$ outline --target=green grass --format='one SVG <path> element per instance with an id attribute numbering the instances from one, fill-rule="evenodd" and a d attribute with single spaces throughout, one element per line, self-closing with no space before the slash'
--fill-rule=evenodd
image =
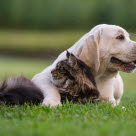
<path id="1" fill-rule="evenodd" d="M 88 104 L 84 105 L 78 105 L 70 103 L 66 103 L 61 107 L 50 109 L 49 107 L 35 106 L 27 106 L 29 105 L 21 106 L 17 106 L 9 107 L 11 106 L 0 105 L 0 136 L 24 136 L 28 135 L 32 136 L 39 136 L 43 135 L 52 136 L 107 136 L 135 136 L 136 124 L 136 83 L 135 85 L 136 78 L 136 74 L 131 74 L 121 73 L 125 83 L 125 93 L 122 100 L 121 105 L 114 108 L 109 104 L 101 103 L 92 105 Z M 22 74 L 30 78 L 34 76 L 37 73 L 41 71 L 51 63 L 51 61 L 34 59 L 7 58 L 0 58 L 0 78 L 1 80 L 5 77 L 17 75 Z M 122 109 L 122 105 L 126 107 L 126 109 Z"/>
<path id="2" fill-rule="evenodd" d="M 99 136 L 114 136 L 116 133 L 116 136 L 127 136 L 135 136 L 136 120 L 136 106 L 134 94 L 130 94 L 125 96 L 122 103 L 126 108 L 126 110 L 122 109 L 122 107 L 120 106 L 113 108 L 108 104 L 103 103 L 101 104 L 90 105 L 90 104 L 83 105 L 79 105 L 67 103 L 61 107 L 59 107 L 51 109 L 48 107 L 35 106 L 31 106 L 31 107 L 27 105 L 23 106 L 16 106 L 10 107 L 4 106 L 0 106 L 0 135 L 4 136 L 11 135 L 32 135 L 36 136 L 38 135 L 67 136 L 71 135 L 72 136 L 84 136 L 82 135 L 88 136 L 92 135 Z"/>

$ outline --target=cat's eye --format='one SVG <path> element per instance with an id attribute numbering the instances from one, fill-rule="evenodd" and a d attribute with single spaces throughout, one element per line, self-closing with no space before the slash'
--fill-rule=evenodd
<path id="1" fill-rule="evenodd" d="M 60 67 L 61 66 L 57 65 L 56 68 L 59 69 Z"/>
<path id="2" fill-rule="evenodd" d="M 125 39 L 124 35 L 120 34 L 122 35 L 117 36 L 116 39 L 120 40 L 124 40 Z"/>

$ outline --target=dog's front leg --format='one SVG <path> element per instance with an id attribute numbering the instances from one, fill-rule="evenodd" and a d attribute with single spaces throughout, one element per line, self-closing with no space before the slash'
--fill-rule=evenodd
<path id="1" fill-rule="evenodd" d="M 44 99 L 42 103 L 43 106 L 48 106 L 53 107 L 61 105 L 61 99 L 60 94 L 58 90 L 50 81 L 50 75 L 49 75 L 46 73 L 42 73 L 38 74 L 35 76 L 34 77 L 32 80 L 37 86 L 38 87 L 42 90 L 44 97 Z"/>
<path id="2" fill-rule="evenodd" d="M 104 79 L 106 80 L 102 79 L 104 80 L 99 80 L 95 83 L 97 83 L 97 85 L 100 95 L 99 99 L 107 102 L 111 103 L 113 107 L 117 106 L 116 99 L 115 101 L 114 94 L 114 90 L 113 79 Z"/>
<path id="3" fill-rule="evenodd" d="M 61 98 L 57 88 L 56 89 L 53 85 L 49 84 L 51 85 L 48 84 L 48 87 L 46 86 L 47 87 L 44 91 L 44 99 L 42 103 L 43 106 L 48 106 L 53 107 L 62 105 L 61 104 Z"/>

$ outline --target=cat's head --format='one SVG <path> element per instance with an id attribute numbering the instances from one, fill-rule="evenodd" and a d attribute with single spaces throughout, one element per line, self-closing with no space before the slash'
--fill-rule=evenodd
<path id="1" fill-rule="evenodd" d="M 74 78 L 78 79 L 80 82 L 82 79 L 83 84 L 85 84 L 90 87 L 90 88 L 95 89 L 95 83 L 93 75 L 90 67 L 83 62 L 83 61 L 79 59 L 71 53 L 67 51 L 66 55 L 67 59 L 67 63 L 71 68 L 70 72 L 72 76 L 73 74 Z"/>
<path id="2" fill-rule="evenodd" d="M 66 55 L 67 59 L 67 64 L 74 69 L 78 70 L 79 68 L 81 70 L 86 69 L 90 69 L 84 62 L 79 59 L 77 59 L 79 58 L 75 56 L 71 53 L 67 51 Z"/>

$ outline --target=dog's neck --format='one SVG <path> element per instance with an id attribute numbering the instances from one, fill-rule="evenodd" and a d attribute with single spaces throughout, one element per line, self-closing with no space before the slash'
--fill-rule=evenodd
<path id="1" fill-rule="evenodd" d="M 106 79 L 110 79 L 114 77 L 116 77 L 119 72 L 117 71 L 112 71 L 112 72 L 108 70 L 107 70 L 103 72 L 94 73 L 96 74 L 94 76 L 96 81 L 99 80 L 100 80 L 103 79 L 101 80 Z"/>

